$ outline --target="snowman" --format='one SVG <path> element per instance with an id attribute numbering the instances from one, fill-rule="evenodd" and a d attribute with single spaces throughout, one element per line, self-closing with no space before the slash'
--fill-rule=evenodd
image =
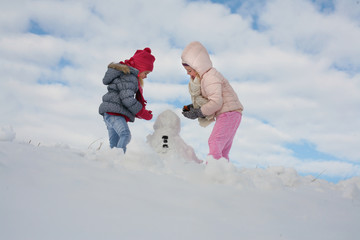
<path id="1" fill-rule="evenodd" d="M 159 154 L 163 156 L 174 157 L 178 157 L 183 159 L 186 161 L 194 161 L 198 163 L 202 163 L 202 160 L 198 159 L 192 147 L 186 144 L 179 134 L 181 129 L 180 124 L 180 119 L 174 112 L 170 110 L 166 110 L 159 115 L 156 120 L 153 126 L 154 130 L 154 133 L 147 136 L 147 143 Z"/>

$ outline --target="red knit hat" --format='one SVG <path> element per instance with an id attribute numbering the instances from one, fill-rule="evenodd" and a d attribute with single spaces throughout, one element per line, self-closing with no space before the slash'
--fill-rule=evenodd
<path id="1" fill-rule="evenodd" d="M 150 71 L 150 73 L 153 69 L 153 64 L 155 60 L 155 58 L 151 53 L 151 49 L 147 47 L 142 50 L 137 50 L 133 56 L 128 60 L 123 61 L 125 62 L 119 62 L 121 63 L 133 67 L 140 71 L 138 72 L 140 73 L 144 71 Z"/>
<path id="2" fill-rule="evenodd" d="M 149 48 L 144 48 L 144 50 L 137 50 L 133 57 L 135 64 L 135 68 L 139 70 L 139 72 L 148 71 L 150 71 L 150 73 L 153 69 L 153 64 L 155 60 L 155 58 L 152 54 L 151 56 L 151 49 Z"/>

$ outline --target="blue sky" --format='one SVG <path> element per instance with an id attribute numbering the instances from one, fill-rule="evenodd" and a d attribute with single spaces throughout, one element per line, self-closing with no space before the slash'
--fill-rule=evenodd
<path id="1" fill-rule="evenodd" d="M 31 33 L 38 35 L 49 35 L 49 33 L 44 30 L 39 24 L 39 23 L 34 20 L 30 19 L 29 23 L 29 27 L 28 31 Z"/>
<path id="2" fill-rule="evenodd" d="M 360 50 L 357 46 L 360 38 L 360 4 L 357 0 L 335 1 L 316 0 L 228 1 L 192 1 L 179 0 L 150 2 L 143 0 L 114 2 L 111 8 L 101 1 L 52 1 L 23 1 L 24 8 L 18 9 L 18 3 L 4 2 L 0 19 L 0 66 L 2 77 L 0 84 L 2 111 L 0 126 L 12 125 L 18 141 L 32 141 L 47 144 L 64 144 L 74 147 L 86 147 L 96 139 L 107 139 L 107 133 L 97 109 L 105 89 L 101 82 L 108 62 L 128 59 L 138 48 L 151 47 L 156 58 L 155 68 L 146 81 L 145 96 L 154 113 L 154 118 L 151 122 L 138 121 L 131 125 L 133 137 L 132 145 L 141 142 L 146 145 L 146 135 L 153 131 L 152 126 L 158 114 L 167 109 L 175 111 L 181 118 L 183 139 L 194 147 L 200 158 L 204 158 L 208 152 L 207 139 L 213 127 L 201 128 L 196 122 L 182 118 L 180 108 L 190 101 L 187 85 L 188 78 L 180 63 L 181 50 L 191 41 L 200 40 L 209 50 L 215 67 L 231 82 L 245 108 L 243 120 L 236 136 L 230 158 L 239 167 L 266 167 L 278 165 L 294 168 L 302 175 L 310 174 L 334 181 L 360 174 L 360 155 L 357 149 L 360 143 L 359 109 L 360 105 Z"/>

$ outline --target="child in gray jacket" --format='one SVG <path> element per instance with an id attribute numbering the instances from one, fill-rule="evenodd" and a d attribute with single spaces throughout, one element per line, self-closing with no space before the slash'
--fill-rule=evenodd
<path id="1" fill-rule="evenodd" d="M 146 102 L 143 96 L 143 81 L 153 69 L 153 65 L 155 58 L 151 53 L 151 48 L 146 48 L 143 50 L 137 50 L 135 54 L 129 59 L 119 63 L 110 63 L 103 79 L 104 85 L 107 85 L 108 92 L 103 96 L 102 101 L 99 108 L 99 112 L 103 117 L 108 130 L 110 146 L 112 148 L 122 148 L 125 154 L 127 144 L 131 141 L 131 134 L 128 126 L 128 122 L 134 122 L 135 117 L 147 120 L 152 120 L 152 112 L 146 109 Z"/>

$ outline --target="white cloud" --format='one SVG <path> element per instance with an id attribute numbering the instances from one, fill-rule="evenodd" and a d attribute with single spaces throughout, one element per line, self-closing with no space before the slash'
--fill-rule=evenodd
<path id="1" fill-rule="evenodd" d="M 359 163 L 360 115 L 360 54 L 357 42 L 360 38 L 359 9 L 354 1 L 335 1 L 333 11 L 321 12 L 316 4 L 305 0 L 286 1 L 282 0 L 268 1 L 262 4 L 242 4 L 237 15 L 224 5 L 209 2 L 177 0 L 169 1 L 111 1 L 83 0 L 75 3 L 68 1 L 23 1 L 22 8 L 18 8 L 19 3 L 8 2 L 3 4 L 0 19 L 0 96 L 2 115 L 0 126 L 12 125 L 17 134 L 17 140 L 32 140 L 50 144 L 59 143 L 87 147 L 94 139 L 107 138 L 107 133 L 97 108 L 106 89 L 101 80 L 109 63 L 127 59 L 138 49 L 150 46 L 156 58 L 155 68 L 145 81 L 145 97 L 155 117 L 151 122 L 137 121 L 130 126 L 135 139 L 144 139 L 152 130 L 152 125 L 158 114 L 167 109 L 177 111 L 182 122 L 182 136 L 203 158 L 208 152 L 207 141 L 212 127 L 202 128 L 196 122 L 183 118 L 179 109 L 182 104 L 191 101 L 186 88 L 188 77 L 182 67 L 180 57 L 183 47 L 192 40 L 200 40 L 209 50 L 215 66 L 232 84 L 245 108 L 243 121 L 235 140 L 231 158 L 246 166 L 268 166 L 273 165 L 300 166 L 303 160 L 294 158 L 291 150 L 285 147 L 288 142 L 296 143 L 303 139 L 314 144 L 317 150 L 334 156 L 337 161 Z M 251 8 L 251 14 L 256 15 L 260 30 L 252 28 L 252 20 L 243 10 Z M 27 32 L 34 23 L 46 34 L 38 35 Z M 316 165 L 317 158 L 306 166 Z M 59 65 L 60 61 L 68 64 Z"/>
<path id="2" fill-rule="evenodd" d="M 347 1 L 341 0 L 336 0 L 334 1 L 335 5 L 337 14 L 338 14 L 350 20 L 359 27 L 360 25 L 360 2 L 357 0 L 345 0 Z"/>
<path id="3" fill-rule="evenodd" d="M 16 135 L 16 134 L 13 129 L 12 126 L 4 126 L 0 128 L 0 141 L 13 141 L 15 139 Z"/>

